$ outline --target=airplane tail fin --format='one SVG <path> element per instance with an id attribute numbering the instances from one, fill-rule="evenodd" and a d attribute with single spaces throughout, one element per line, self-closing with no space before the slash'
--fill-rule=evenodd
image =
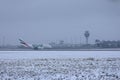
<path id="1" fill-rule="evenodd" d="M 26 47 L 30 47 L 26 42 L 21 39 L 19 39 L 20 43 Z"/>

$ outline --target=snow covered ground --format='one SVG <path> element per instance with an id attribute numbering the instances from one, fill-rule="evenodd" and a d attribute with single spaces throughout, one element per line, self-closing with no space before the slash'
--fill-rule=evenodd
<path id="1" fill-rule="evenodd" d="M 1 51 L 0 54 L 0 80 L 120 80 L 120 52 L 118 51 Z"/>
<path id="2" fill-rule="evenodd" d="M 106 58 L 110 57 L 115 58 L 113 57 L 117 58 L 115 57 L 120 57 L 120 51 L 0 51 L 0 59 L 27 59 L 42 58 L 86 58 L 90 57 L 95 58 Z"/>

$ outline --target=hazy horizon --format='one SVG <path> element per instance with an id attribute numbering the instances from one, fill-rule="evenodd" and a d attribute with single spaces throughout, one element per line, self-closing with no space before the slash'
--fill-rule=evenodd
<path id="1" fill-rule="evenodd" d="M 18 38 L 19 39 L 20 38 L 24 40 L 29 43 L 38 44 L 36 43 L 41 43 L 58 42 L 59 40 L 63 40 L 68 43 L 79 43 L 81 39 L 81 43 L 85 43 L 84 31 L 88 30 L 90 32 L 89 43 L 94 43 L 95 39 L 106 40 L 120 40 L 119 33 L 120 35 L 120 1 L 118 0 L 0 0 L 0 46 L 3 42 L 3 38 L 4 36 L 5 44 L 19 44 Z"/>

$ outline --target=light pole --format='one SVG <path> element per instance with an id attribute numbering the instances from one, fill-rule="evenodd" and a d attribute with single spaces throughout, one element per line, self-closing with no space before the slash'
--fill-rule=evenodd
<path id="1" fill-rule="evenodd" d="M 3 36 L 2 48 L 3 47 L 5 46 L 5 37 Z"/>

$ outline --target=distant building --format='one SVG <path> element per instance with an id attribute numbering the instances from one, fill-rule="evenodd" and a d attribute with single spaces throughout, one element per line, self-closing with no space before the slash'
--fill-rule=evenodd
<path id="1" fill-rule="evenodd" d="M 102 40 L 104 41 L 96 40 L 95 43 L 96 47 L 105 48 L 120 48 L 120 41 L 108 41 Z"/>

